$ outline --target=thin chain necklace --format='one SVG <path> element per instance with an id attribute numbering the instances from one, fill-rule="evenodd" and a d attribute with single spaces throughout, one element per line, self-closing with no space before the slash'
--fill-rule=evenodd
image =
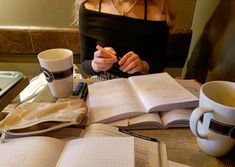
<path id="1" fill-rule="evenodd" d="M 135 5 L 138 0 L 136 0 L 131 4 L 133 5 L 130 5 L 128 9 L 125 11 L 121 11 L 117 6 L 117 4 L 115 4 L 114 0 L 110 0 L 110 1 L 113 6 L 117 11 L 120 15 L 122 15 L 126 16 L 131 10 Z"/>
<path id="2" fill-rule="evenodd" d="M 121 2 L 128 2 L 130 0 L 118 0 L 119 4 Z"/>

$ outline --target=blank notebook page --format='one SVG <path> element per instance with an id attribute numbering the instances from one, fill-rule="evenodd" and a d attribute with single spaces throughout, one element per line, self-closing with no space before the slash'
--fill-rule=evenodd
<path id="1" fill-rule="evenodd" d="M 76 167 L 74 166 L 85 167 L 134 167 L 134 137 L 88 137 L 86 138 L 82 138 L 69 141 L 66 145 L 61 155 L 57 164 L 57 167 Z"/>

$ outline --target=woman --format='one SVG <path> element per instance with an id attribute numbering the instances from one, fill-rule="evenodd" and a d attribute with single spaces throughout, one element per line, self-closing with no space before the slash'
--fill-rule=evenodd
<path id="1" fill-rule="evenodd" d="M 169 8 L 168 0 L 88 0 L 86 1 L 76 0 L 75 5 L 75 11 L 79 25 L 80 39 L 81 69 L 86 73 L 92 75 L 98 75 L 106 79 L 110 79 L 118 77 L 128 77 L 133 75 L 162 72 L 164 68 L 166 53 L 166 46 L 169 30 L 169 28 L 173 26 L 173 18 Z"/>

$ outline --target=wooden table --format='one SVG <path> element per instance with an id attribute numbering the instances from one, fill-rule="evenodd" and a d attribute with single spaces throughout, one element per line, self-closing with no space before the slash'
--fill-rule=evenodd
<path id="1" fill-rule="evenodd" d="M 235 148 L 227 155 L 223 157 L 219 158 L 216 158 L 211 156 L 200 150 L 200 149 L 197 145 L 195 136 L 192 133 L 189 128 L 178 128 L 178 129 L 156 130 L 136 130 L 132 132 L 147 136 L 154 137 L 158 138 L 161 142 L 166 143 L 167 147 L 168 155 L 168 159 L 177 162 L 181 163 L 195 167 L 214 167 L 231 166 L 235 166 Z"/>
<path id="2" fill-rule="evenodd" d="M 139 134 L 156 138 L 158 138 L 161 142 L 166 143 L 167 147 L 168 155 L 168 159 L 177 162 L 181 163 L 195 167 L 220 167 L 224 166 L 226 167 L 235 166 L 235 147 L 229 154 L 224 157 L 218 158 L 213 157 L 207 154 L 200 150 L 200 149 L 197 145 L 195 136 L 192 134 L 189 128 L 180 128 L 178 129 L 156 130 L 134 130 L 133 132 Z M 55 102 L 56 100 L 50 93 L 49 88 L 46 86 L 40 93 L 33 101 L 37 101 L 37 102 L 41 101 L 46 102 L 46 101 L 51 102 Z M 8 107 L 4 110 L 10 110 L 8 109 L 12 107 Z M 15 104 L 10 105 L 15 106 Z M 14 103 L 17 103 L 15 100 Z M 45 98 L 42 97 L 44 96 Z"/>

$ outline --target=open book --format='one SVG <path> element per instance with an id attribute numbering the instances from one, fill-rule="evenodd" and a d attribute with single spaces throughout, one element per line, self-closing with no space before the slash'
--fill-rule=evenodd
<path id="1" fill-rule="evenodd" d="M 135 117 L 112 122 L 110 123 L 111 125 L 119 127 L 123 129 L 129 129 L 127 130 L 134 129 L 161 129 L 172 128 L 185 127 L 189 127 L 189 124 L 190 116 L 194 108 L 187 108 L 183 109 L 174 109 L 167 111 L 155 113 L 151 113 L 145 114 Z M 180 79 L 176 79 L 177 82 L 197 97 L 199 96 L 200 88 L 201 84 L 195 80 L 191 79 L 185 80 Z"/>
<path id="2" fill-rule="evenodd" d="M 79 138 L 75 138 L 59 139 L 51 137 L 39 136 L 9 139 L 4 143 L 0 143 L 0 166 L 44 167 L 50 167 L 54 166 L 61 167 L 79 166 L 80 167 L 87 166 L 104 167 L 102 166 L 117 167 L 121 166 L 124 167 L 140 167 L 144 166 L 155 167 L 166 167 L 168 164 L 166 149 L 166 145 L 163 143 L 149 141 L 134 137 L 129 136 L 126 134 L 118 131 L 118 129 L 109 125 L 97 124 L 92 124 L 85 129 L 80 135 Z"/>
<path id="3" fill-rule="evenodd" d="M 156 113 L 162 111 L 168 111 L 174 109 L 189 108 L 193 108 L 198 106 L 198 97 L 197 97 L 181 85 L 167 73 L 158 73 L 156 74 L 152 74 L 135 76 L 127 78 L 122 78 L 104 81 L 95 83 L 89 86 L 89 91 L 88 104 L 90 109 L 90 113 L 91 123 L 95 122 L 108 123 L 126 118 L 130 118 L 148 113 Z"/>
<path id="4" fill-rule="evenodd" d="M 169 111 L 163 112 L 161 112 L 157 114 L 152 113 L 141 115 L 136 117 L 130 118 L 125 119 L 109 123 L 110 124 L 117 127 L 124 129 L 132 130 L 141 129 L 159 129 L 174 128 L 185 127 L 189 127 L 189 122 L 190 116 L 193 110 L 193 108 L 189 109 L 174 109 Z"/>

